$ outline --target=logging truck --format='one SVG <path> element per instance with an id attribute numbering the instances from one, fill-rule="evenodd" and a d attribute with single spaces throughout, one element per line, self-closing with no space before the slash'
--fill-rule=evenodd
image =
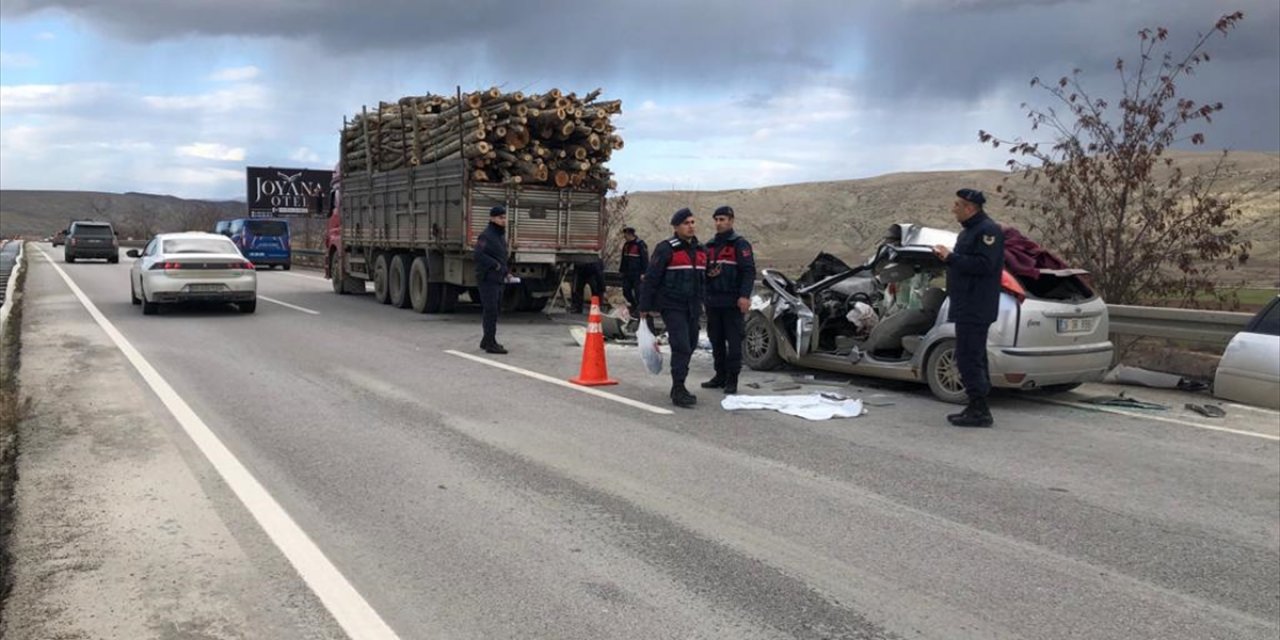
<path id="1" fill-rule="evenodd" d="M 337 294 L 365 292 L 371 280 L 375 301 L 424 313 L 449 313 L 464 293 L 478 301 L 472 253 L 477 236 L 486 228 L 490 207 L 503 204 L 507 209 L 511 272 L 521 280 L 504 291 L 504 311 L 535 311 L 543 309 L 573 264 L 594 261 L 602 248 L 604 197 L 611 181 L 603 163 L 612 149 L 622 147 L 607 121 L 585 119 L 563 108 L 537 109 L 544 97 L 494 93 L 460 94 L 457 100 L 440 99 L 435 106 L 423 107 L 424 98 L 407 98 L 344 122 L 340 145 L 340 161 L 333 178 L 333 208 L 325 236 L 326 272 Z M 581 150 L 594 143 L 597 151 L 583 162 Z"/>

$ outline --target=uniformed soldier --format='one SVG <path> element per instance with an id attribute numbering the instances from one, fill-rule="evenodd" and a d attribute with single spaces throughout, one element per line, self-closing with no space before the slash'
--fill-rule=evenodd
<path id="1" fill-rule="evenodd" d="M 499 205 L 491 208 L 489 213 L 490 221 L 487 227 L 477 238 L 473 254 L 479 291 L 483 310 L 483 335 L 480 346 L 485 352 L 493 354 L 507 354 L 507 350 L 496 341 L 496 330 L 498 315 L 501 306 L 503 287 L 509 277 L 508 258 L 508 247 L 505 235 L 507 220 L 507 213 L 504 206 Z"/>
<path id="2" fill-rule="evenodd" d="M 687 408 L 696 404 L 696 397 L 685 388 L 689 363 L 699 335 L 699 317 L 703 302 L 706 255 L 695 234 L 696 230 L 693 213 L 686 207 L 674 212 L 670 222 L 674 232 L 673 236 L 656 245 L 647 271 L 641 284 L 639 306 L 642 318 L 659 312 L 666 326 L 671 353 L 670 368 L 672 384 L 670 398 L 676 406 Z"/>
<path id="3" fill-rule="evenodd" d="M 741 355 L 745 314 L 750 310 L 750 299 L 754 285 L 756 271 L 750 243 L 734 230 L 735 211 L 728 205 L 717 208 L 713 215 L 717 235 L 707 243 L 706 299 L 707 327 L 712 347 L 715 371 L 713 378 L 701 384 L 702 388 L 723 388 L 725 394 L 736 394 L 742 359 Z"/>
<path id="4" fill-rule="evenodd" d="M 947 291 L 950 299 L 949 320 L 956 325 L 955 357 L 969 403 L 962 413 L 947 415 L 950 424 L 965 427 L 990 427 L 994 422 L 986 400 L 990 387 L 987 357 L 988 326 L 997 318 L 1003 268 L 1003 233 L 999 225 L 982 209 L 986 198 L 980 190 L 966 189 L 957 190 L 952 212 L 963 227 L 952 250 L 939 244 L 933 250 L 947 266 Z"/>
<path id="5" fill-rule="evenodd" d="M 623 284 L 623 296 L 634 314 L 638 309 L 638 299 L 637 294 L 641 280 L 648 267 L 649 255 L 647 244 L 637 236 L 634 228 L 629 226 L 622 230 L 624 241 L 622 249 L 619 269 Z"/>

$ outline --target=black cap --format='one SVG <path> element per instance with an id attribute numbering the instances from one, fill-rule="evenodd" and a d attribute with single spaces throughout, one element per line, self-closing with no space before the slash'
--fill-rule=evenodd
<path id="1" fill-rule="evenodd" d="M 621 231 L 625 233 L 635 234 L 636 231 L 634 227 L 629 226 L 625 226 Z"/>
<path id="2" fill-rule="evenodd" d="M 980 207 L 985 204 L 986 200 L 984 194 L 980 190 L 965 188 L 956 192 L 956 196 L 968 202 L 978 205 Z"/>
<path id="3" fill-rule="evenodd" d="M 732 207 L 727 205 L 724 205 L 717 208 L 713 213 L 713 217 L 722 216 L 726 216 L 731 218 L 735 216 L 735 213 Z"/>
<path id="4" fill-rule="evenodd" d="M 491 208 L 489 212 L 490 217 L 501 216 L 508 214 L 504 205 L 498 205 Z"/>
<path id="5" fill-rule="evenodd" d="M 686 208 L 682 208 L 675 212 L 672 217 L 670 222 L 671 226 L 678 226 L 686 220 L 694 215 L 690 209 Z"/>

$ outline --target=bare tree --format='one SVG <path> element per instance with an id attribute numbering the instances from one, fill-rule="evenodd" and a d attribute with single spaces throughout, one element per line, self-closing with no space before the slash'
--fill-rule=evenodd
<path id="1" fill-rule="evenodd" d="M 1033 229 L 1064 258 L 1091 271 L 1095 286 L 1109 302 L 1135 304 L 1151 298 L 1177 299 L 1191 305 L 1200 293 L 1215 293 L 1219 274 L 1247 261 L 1251 245 L 1234 225 L 1240 216 L 1236 196 L 1219 192 L 1215 185 L 1226 169 L 1226 150 L 1211 166 L 1185 170 L 1164 154 L 1175 143 L 1205 144 L 1204 132 L 1183 133 L 1184 128 L 1212 123 L 1212 116 L 1224 108 L 1221 102 L 1201 104 L 1177 95 L 1177 84 L 1210 59 L 1205 47 L 1212 35 L 1227 35 L 1243 18 L 1241 11 L 1219 17 L 1210 32 L 1201 34 L 1184 57 L 1165 50 L 1168 32 L 1164 27 L 1139 31 L 1139 59 L 1134 67 L 1119 58 L 1115 65 L 1123 87 L 1117 104 L 1090 95 L 1082 85 L 1080 69 L 1049 86 L 1036 77 L 1030 83 L 1047 91 L 1063 110 L 1024 106 L 1035 130 L 1048 129 L 1054 136 L 1052 143 L 1002 139 L 985 131 L 978 132 L 981 142 L 1011 145 L 1008 165 L 1015 173 L 1000 187 L 1006 206 L 1030 209 Z"/>
<path id="2" fill-rule="evenodd" d="M 162 230 L 164 214 L 160 208 L 150 203 L 141 202 L 133 206 L 126 219 L 133 237 L 141 239 L 148 239 Z"/>
<path id="3" fill-rule="evenodd" d="M 622 244 L 621 231 L 627 225 L 629 200 L 628 191 L 618 195 L 615 190 L 612 195 L 606 198 L 602 219 L 603 246 L 601 252 L 601 257 L 606 265 L 616 266 L 616 263 L 620 258 Z"/>
<path id="4" fill-rule="evenodd" d="M 204 201 L 192 201 L 187 203 L 187 207 L 183 217 L 184 227 L 189 230 L 213 231 L 217 221 L 224 217 L 217 205 Z"/>

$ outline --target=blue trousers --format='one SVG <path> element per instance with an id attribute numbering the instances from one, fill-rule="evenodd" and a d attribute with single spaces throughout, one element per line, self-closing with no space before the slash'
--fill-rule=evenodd
<path id="1" fill-rule="evenodd" d="M 987 359 L 988 323 L 956 323 L 956 360 L 967 397 L 971 399 L 985 398 L 990 390 L 990 378 Z"/>
<path id="2" fill-rule="evenodd" d="M 683 385 L 687 377 L 689 365 L 693 351 L 696 346 L 700 329 L 699 322 L 700 313 L 697 307 L 687 309 L 662 309 L 661 313 L 667 332 L 671 352 L 670 371 L 673 385 Z"/>
<path id="3" fill-rule="evenodd" d="M 736 306 L 730 307 L 707 307 L 707 328 L 712 347 L 716 375 L 734 377 L 740 373 L 742 364 L 742 348 L 745 317 Z"/>
<path id="4" fill-rule="evenodd" d="M 483 310 L 482 321 L 483 333 L 482 346 L 486 346 L 496 342 L 496 331 L 498 316 L 500 310 L 504 283 L 489 283 L 483 282 L 478 286 Z"/>

